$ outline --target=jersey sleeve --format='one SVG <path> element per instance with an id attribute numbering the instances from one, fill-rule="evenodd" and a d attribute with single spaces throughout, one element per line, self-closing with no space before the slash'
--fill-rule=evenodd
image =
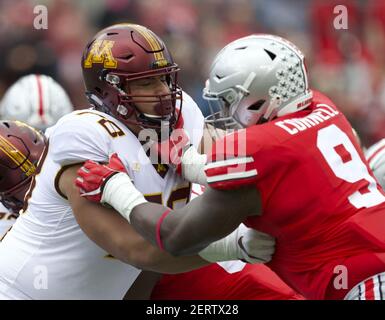
<path id="1" fill-rule="evenodd" d="M 207 182 L 209 186 L 215 189 L 234 189 L 251 185 L 257 185 L 268 176 L 273 176 L 273 171 L 275 166 L 279 165 L 279 160 L 276 155 L 276 147 L 269 137 L 262 135 L 258 136 L 252 130 L 244 129 L 226 136 L 214 144 L 211 155 L 205 168 L 205 172 L 207 177 Z"/>
<path id="2" fill-rule="evenodd" d="M 49 135 L 49 151 L 52 157 L 53 161 L 63 166 L 84 162 L 87 160 L 93 160 L 99 162 L 107 162 L 109 157 L 110 144 L 109 137 L 105 133 L 103 128 L 99 125 L 95 116 L 74 115 L 69 119 L 63 121 L 50 130 Z"/>

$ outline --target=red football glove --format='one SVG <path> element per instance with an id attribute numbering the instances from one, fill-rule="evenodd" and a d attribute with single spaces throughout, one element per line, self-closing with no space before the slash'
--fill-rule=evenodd
<path id="1" fill-rule="evenodd" d="M 86 198 L 91 201 L 100 203 L 103 194 L 103 190 L 106 183 L 111 177 L 120 172 L 127 172 L 123 164 L 120 159 L 115 152 L 109 159 L 109 163 L 105 165 L 99 164 L 91 160 L 87 160 L 83 165 L 77 172 L 78 176 L 75 181 L 76 186 L 79 188 L 80 195 Z"/>
<path id="2" fill-rule="evenodd" d="M 175 169 L 177 173 L 181 174 L 181 159 L 185 150 L 187 150 L 191 145 L 189 137 L 186 131 L 183 128 L 172 130 L 170 138 L 166 140 L 159 143 L 155 143 L 152 147 L 154 151 L 151 155 L 156 155 L 156 161 L 154 163 L 158 162 L 158 154 L 160 157 L 160 162 L 163 164 L 167 164 L 171 167 Z"/>

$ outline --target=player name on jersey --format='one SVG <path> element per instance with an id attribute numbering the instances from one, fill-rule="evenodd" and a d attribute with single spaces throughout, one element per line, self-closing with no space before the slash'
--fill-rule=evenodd
<path id="1" fill-rule="evenodd" d="M 283 129 L 292 135 L 296 134 L 309 128 L 316 126 L 321 123 L 339 114 L 339 112 L 326 104 L 318 104 L 316 109 L 312 113 L 305 117 L 301 118 L 286 119 L 286 120 L 276 122 L 275 125 Z"/>

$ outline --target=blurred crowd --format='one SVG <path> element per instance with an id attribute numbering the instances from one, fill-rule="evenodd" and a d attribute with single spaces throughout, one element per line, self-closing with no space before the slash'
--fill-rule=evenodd
<path id="1" fill-rule="evenodd" d="M 200 105 L 203 112 L 207 112 L 206 104 L 200 97 L 211 59 L 220 48 L 236 38 L 254 33 L 273 33 L 287 38 L 299 46 L 305 54 L 310 77 L 311 87 L 327 93 L 345 113 L 362 138 L 364 144 L 368 145 L 385 136 L 385 0 L 379 0 L 181 0 L 0 0 L 0 98 L 7 87 L 21 76 L 30 73 L 42 73 L 50 75 L 63 85 L 68 92 L 76 108 L 85 108 L 87 104 L 83 91 L 80 60 L 84 45 L 98 30 L 111 24 L 122 22 L 138 23 L 147 26 L 163 38 L 173 54 L 175 61 L 181 66 L 180 81 L 182 86 Z M 32 24 L 36 15 L 33 10 L 36 5 L 45 5 L 48 9 L 48 29 L 36 30 Z M 348 11 L 348 29 L 335 30 L 334 21 L 339 13 L 333 13 L 336 5 L 345 5 Z"/>

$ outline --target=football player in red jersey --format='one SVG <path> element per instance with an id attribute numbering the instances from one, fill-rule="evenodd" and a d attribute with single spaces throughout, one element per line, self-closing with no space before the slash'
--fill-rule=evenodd
<path id="1" fill-rule="evenodd" d="M 247 264 L 241 261 L 237 260 L 219 263 L 214 263 L 196 270 L 184 273 L 163 275 L 153 288 L 151 295 L 151 300 L 303 300 L 304 298 L 287 285 L 269 268 L 262 264 Z M 200 195 L 204 192 L 204 187 L 199 185 L 193 184 L 192 190 L 191 200 Z"/>
<path id="2" fill-rule="evenodd" d="M 140 196 L 127 174 L 114 171 L 108 166 L 87 162 L 78 173 L 84 180 L 76 182 L 86 197 L 90 191 L 100 194 L 100 201 L 113 205 L 140 233 L 159 247 L 175 255 L 187 255 L 193 253 L 229 233 L 243 221 L 246 225 L 270 234 L 277 239 L 276 252 L 268 266 L 290 285 L 308 299 L 382 299 L 384 295 L 385 247 L 384 227 L 385 211 L 385 194 L 377 183 L 354 136 L 351 125 L 327 96 L 309 89 L 303 55 L 293 44 L 279 37 L 268 35 L 253 35 L 233 42 L 224 48 L 215 58 L 204 93 L 205 97 L 218 103 L 221 110 L 208 121 L 223 127 L 240 129 L 218 141 L 205 166 L 200 160 L 202 156 L 193 154 L 188 147 L 182 156 L 182 169 L 188 168 L 184 175 L 204 169 L 209 187 L 205 193 L 182 208 L 176 210 L 150 203 L 132 204 L 129 197 Z"/>

